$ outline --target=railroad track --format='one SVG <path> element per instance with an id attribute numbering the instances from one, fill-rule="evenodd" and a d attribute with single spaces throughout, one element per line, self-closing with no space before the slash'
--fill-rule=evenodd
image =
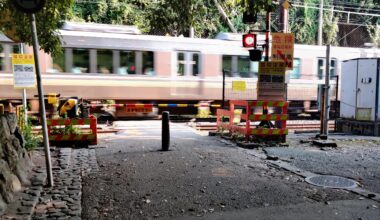
<path id="1" fill-rule="evenodd" d="M 298 131 L 319 130 L 320 128 L 320 121 L 303 120 L 301 121 L 295 120 L 297 121 L 287 121 L 287 128 L 291 131 Z M 205 131 L 215 131 L 216 129 L 216 122 L 190 122 L 189 121 L 188 126 L 192 127 L 198 130 Z M 334 121 L 329 121 L 329 129 L 334 129 Z M 243 123 L 242 126 L 244 126 Z"/>

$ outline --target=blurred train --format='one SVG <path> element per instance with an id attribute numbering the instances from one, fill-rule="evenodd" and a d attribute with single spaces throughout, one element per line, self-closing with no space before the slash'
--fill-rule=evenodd
<path id="1" fill-rule="evenodd" d="M 250 62 L 248 51 L 241 46 L 241 35 L 222 33 L 214 39 L 206 39 L 166 36 L 142 35 L 136 27 L 98 24 L 84 24 L 67 22 L 59 31 L 62 37 L 63 55 L 52 57 L 40 51 L 40 58 L 43 84 L 45 93 L 55 92 L 65 96 L 77 96 L 91 101 L 114 100 L 119 103 L 197 103 L 201 101 L 220 102 L 222 98 L 222 81 L 223 69 L 226 76 L 226 99 L 245 99 L 252 100 L 256 99 L 256 87 L 258 68 L 258 62 Z M 309 111 L 313 109 L 317 100 L 317 92 L 318 84 L 324 83 L 324 76 L 326 48 L 321 46 L 301 45 L 295 45 L 294 60 L 294 69 L 287 74 L 288 80 L 287 98 L 290 102 L 290 113 L 299 113 Z M 21 100 L 21 91 L 13 88 L 13 78 L 11 72 L 11 53 L 19 53 L 19 45 L 0 35 L 0 99 Z M 341 73 L 341 61 L 361 57 L 376 57 L 380 56 L 380 50 L 371 48 L 354 48 L 332 47 L 331 52 L 331 68 L 330 72 L 332 83 L 336 83 L 336 76 Z M 231 85 L 233 80 L 244 80 L 247 84 L 247 92 L 236 94 L 230 91 Z M 36 89 L 27 90 L 28 99 L 32 101 L 37 93 Z M 129 113 L 122 109 L 118 109 L 115 116 L 128 116 Z M 31 47 L 26 52 L 32 53 Z"/>

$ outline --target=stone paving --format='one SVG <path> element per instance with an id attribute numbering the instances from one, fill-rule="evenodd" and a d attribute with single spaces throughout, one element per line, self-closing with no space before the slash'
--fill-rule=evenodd
<path id="1" fill-rule="evenodd" d="M 81 219 L 81 215 L 82 209 L 81 205 L 82 187 L 82 177 L 98 170 L 98 166 L 94 149 L 81 149 L 61 148 L 56 150 L 56 157 L 52 158 L 54 166 L 53 167 L 54 187 L 43 187 L 46 180 L 46 169 L 43 167 L 37 167 L 33 168 L 33 176 L 31 180 L 32 185 L 18 195 L 16 200 L 8 209 L 1 219 L 58 219 L 62 220 L 69 219 Z"/>

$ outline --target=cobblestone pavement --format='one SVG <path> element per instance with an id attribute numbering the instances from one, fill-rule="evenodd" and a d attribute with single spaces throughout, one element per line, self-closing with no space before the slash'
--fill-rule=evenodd
<path id="1" fill-rule="evenodd" d="M 27 188 L 22 192 L 17 195 L 17 199 L 8 208 L 6 212 L 0 219 L 58 219 L 62 220 L 69 219 L 81 219 L 81 215 L 82 209 L 81 205 L 82 185 L 82 177 L 94 172 L 98 172 L 98 167 L 94 149 L 81 149 L 61 148 L 55 150 L 52 154 L 54 185 L 53 187 L 43 187 L 46 180 L 46 168 L 41 166 L 33 168 L 33 176 L 31 180 L 31 186 Z"/>

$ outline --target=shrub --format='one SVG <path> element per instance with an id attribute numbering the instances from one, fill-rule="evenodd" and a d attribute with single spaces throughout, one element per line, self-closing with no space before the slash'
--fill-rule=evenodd
<path id="1" fill-rule="evenodd" d="M 24 126 L 23 130 L 22 131 L 25 141 L 24 147 L 29 151 L 31 151 L 38 147 L 42 145 L 43 139 L 41 135 L 37 135 L 32 133 L 32 125 L 31 120 L 28 119 L 28 124 Z"/>

